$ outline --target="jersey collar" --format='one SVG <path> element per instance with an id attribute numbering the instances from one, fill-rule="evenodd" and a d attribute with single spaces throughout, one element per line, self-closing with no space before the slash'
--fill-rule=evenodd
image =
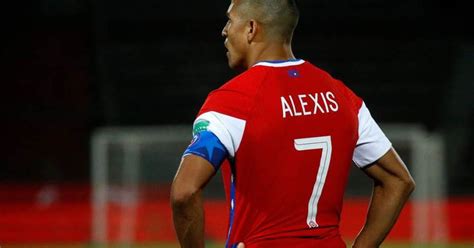
<path id="1" fill-rule="evenodd" d="M 300 65 L 304 63 L 305 61 L 301 59 L 291 59 L 289 60 L 281 60 L 265 61 L 261 61 L 252 66 L 252 67 L 259 66 L 278 67 L 283 67 Z"/>

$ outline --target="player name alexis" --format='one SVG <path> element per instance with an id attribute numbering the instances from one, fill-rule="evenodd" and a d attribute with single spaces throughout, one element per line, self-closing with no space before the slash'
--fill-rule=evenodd
<path id="1" fill-rule="evenodd" d="M 289 95 L 287 96 L 281 96 L 281 101 L 283 119 L 289 116 L 294 117 L 312 115 L 320 113 L 325 114 L 323 113 L 338 112 L 339 106 L 333 93 L 329 91 L 323 93 L 323 92 L 311 94 L 300 94 L 296 96 Z"/>

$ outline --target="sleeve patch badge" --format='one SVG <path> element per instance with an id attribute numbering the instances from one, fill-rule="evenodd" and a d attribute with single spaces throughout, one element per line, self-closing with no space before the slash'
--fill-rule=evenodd
<path id="1" fill-rule="evenodd" d="M 193 132 L 193 136 L 203 131 L 208 131 L 209 121 L 205 120 L 197 120 L 195 124 L 194 123 Z"/>

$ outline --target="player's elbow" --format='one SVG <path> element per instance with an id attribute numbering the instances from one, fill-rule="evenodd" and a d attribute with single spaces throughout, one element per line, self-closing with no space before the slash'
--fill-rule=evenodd
<path id="1" fill-rule="evenodd" d="M 408 193 L 409 194 L 410 194 L 415 190 L 416 186 L 416 184 L 413 178 L 409 175 L 408 177 L 403 180 L 404 182 L 405 187 Z"/>
<path id="2" fill-rule="evenodd" d="M 413 179 L 410 175 L 411 174 L 401 175 L 393 175 L 393 174 L 389 176 L 384 178 L 380 181 L 376 180 L 376 184 L 380 186 L 381 188 L 385 189 L 393 194 L 402 196 L 404 198 L 408 198 L 414 190 L 416 185 L 414 180 Z"/>
<path id="3" fill-rule="evenodd" d="M 409 196 L 414 190 L 416 186 L 416 184 L 413 178 L 412 178 L 410 174 L 406 174 L 408 175 L 402 176 L 397 178 L 397 188 L 401 191 L 406 195 Z"/>
<path id="4" fill-rule="evenodd" d="M 173 208 L 174 208 L 186 205 L 190 203 L 194 197 L 198 194 L 199 190 L 198 188 L 195 188 L 188 185 L 183 185 L 175 183 L 172 184 L 170 195 L 170 200 Z"/>

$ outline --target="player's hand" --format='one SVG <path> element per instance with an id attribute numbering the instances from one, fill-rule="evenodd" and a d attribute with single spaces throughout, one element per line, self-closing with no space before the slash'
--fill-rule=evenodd
<path id="1" fill-rule="evenodd" d="M 242 242 L 238 244 L 237 248 L 245 248 L 244 242 L 243 244 Z"/>

